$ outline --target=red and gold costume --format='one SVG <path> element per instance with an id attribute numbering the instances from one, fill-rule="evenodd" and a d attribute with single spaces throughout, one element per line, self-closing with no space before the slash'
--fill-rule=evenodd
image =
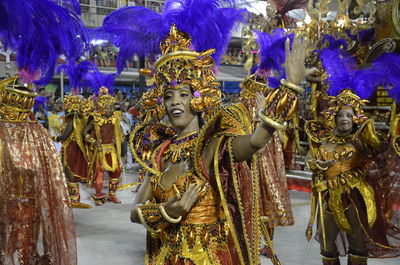
<path id="1" fill-rule="evenodd" d="M 268 235 L 264 235 L 267 244 L 272 238 L 274 226 L 289 226 L 294 224 L 294 221 L 286 179 L 285 164 L 283 155 L 282 144 L 279 136 L 279 132 L 275 132 L 272 138 L 262 151 L 257 154 L 257 166 L 260 188 L 260 212 L 262 223 L 268 231 Z M 242 82 L 241 101 L 238 105 L 243 105 L 248 114 L 249 118 L 252 122 L 253 131 L 259 122 L 257 105 L 256 104 L 256 93 L 259 92 L 264 94 L 268 88 L 266 78 L 258 77 L 255 74 L 248 77 Z"/>
<path id="2" fill-rule="evenodd" d="M 259 181 L 255 154 L 245 162 L 235 162 L 233 151 L 233 139 L 238 136 L 252 134 L 253 128 L 248 111 L 241 105 L 233 105 L 226 108 L 219 108 L 221 100 L 221 92 L 212 69 L 214 61 L 211 55 L 215 50 L 210 49 L 203 52 L 196 52 L 190 49 L 191 38 L 172 24 L 168 37 L 160 43 L 163 56 L 156 61 L 154 79 L 156 86 L 151 89 L 152 98 L 146 101 L 157 109 L 158 99 L 162 99 L 166 88 L 179 89 L 181 84 L 188 84 L 193 94 L 189 106 L 201 116 L 205 124 L 200 127 L 200 131 L 178 138 L 175 134 L 174 129 L 161 123 L 144 123 L 134 129 L 130 141 L 130 147 L 135 158 L 151 176 L 152 200 L 138 207 L 137 213 L 141 222 L 148 230 L 145 264 L 157 265 L 182 264 L 207 264 L 220 265 L 225 264 L 258 265 L 260 261 L 259 256 L 260 236 L 260 212 Z M 274 128 L 284 128 L 283 121 L 293 113 L 297 98 L 289 89 L 276 89 L 266 102 L 267 108 L 259 113 L 264 122 Z M 188 188 L 191 183 L 197 183 L 201 188 L 199 197 L 187 214 L 178 218 L 170 218 L 164 208 L 165 203 L 174 196 L 180 197 Z M 159 183 L 164 171 L 161 161 L 167 161 L 174 164 L 185 160 L 189 169 L 177 176 L 171 188 L 165 188 Z M 211 169 L 205 169 L 203 157 L 211 141 L 215 146 Z M 282 104 L 282 98 L 286 98 L 288 104 Z M 162 113 L 162 110 L 155 110 L 155 114 Z M 276 108 L 279 103 L 283 108 Z"/>
<path id="3" fill-rule="evenodd" d="M 108 94 L 108 89 L 103 86 L 100 90 L 100 95 L 97 101 L 97 112 L 92 113 L 93 127 L 90 131 L 90 133 L 84 136 L 87 143 L 91 144 L 91 148 L 94 149 L 89 160 L 89 171 L 92 167 L 95 171 L 94 183 L 96 192 L 92 197 L 96 202 L 96 205 L 100 205 L 107 199 L 119 204 L 120 202 L 116 197 L 116 192 L 121 172 L 121 167 L 120 163 L 121 155 L 121 145 L 123 136 L 120 125 L 121 113 L 120 111 L 114 111 L 110 117 L 106 117 L 103 112 L 106 105 L 113 105 L 115 100 L 113 97 Z M 103 176 L 105 170 L 109 173 L 109 189 L 108 196 L 102 192 L 103 184 Z M 101 145 L 99 149 L 92 144 L 96 141 Z"/>
<path id="4" fill-rule="evenodd" d="M 91 177 L 88 170 L 87 151 L 82 136 L 82 131 L 86 123 L 86 118 L 83 113 L 85 111 L 84 107 L 88 104 L 84 104 L 84 99 L 79 96 L 72 96 L 72 95 L 65 98 L 64 103 L 65 109 L 67 113 L 64 124 L 64 130 L 62 134 L 55 139 L 62 142 L 62 146 L 61 155 L 64 167 L 66 171 L 68 187 L 72 205 L 75 208 L 91 208 L 91 206 L 86 204 L 80 203 L 80 193 L 79 182 L 86 183 L 90 180 Z"/>
<path id="5" fill-rule="evenodd" d="M 27 121 L 27 117 L 33 104 L 36 94 L 19 87 L 15 85 L 17 77 L 2 80 L 0 87 L 0 216 L 0 264 L 49 264 L 70 265 L 77 264 L 75 234 L 75 229 L 67 186 L 65 180 L 62 164 L 54 147 L 51 137 L 45 128 L 35 121 Z M 38 254 L 38 249 L 43 249 L 43 255 Z"/>
<path id="6" fill-rule="evenodd" d="M 360 107 L 366 103 L 350 90 L 343 90 L 336 98 L 331 97 L 330 107 L 325 113 L 325 121 L 308 121 L 305 128 L 310 140 L 312 158 L 307 164 L 314 173 L 312 182 L 313 186 L 312 207 L 311 217 L 307 231 L 307 238 L 311 239 L 312 226 L 316 213 L 317 203 L 323 210 L 319 210 L 318 223 L 323 264 L 340 264 L 337 251 L 344 249 L 348 254 L 349 264 L 367 264 L 367 257 L 388 257 L 395 256 L 400 254 L 398 247 L 394 247 L 398 241 L 398 231 L 390 216 L 384 213 L 393 212 L 393 205 L 388 203 L 387 197 L 388 191 L 383 187 L 390 187 L 390 183 L 385 180 L 383 175 L 375 176 L 377 171 L 372 168 L 373 156 L 380 148 L 380 143 L 375 133 L 373 120 L 367 120 Z M 353 108 L 355 115 L 352 120 L 359 128 L 346 136 L 341 136 L 335 133 L 334 117 L 341 108 Z M 333 230 L 335 225 L 339 231 L 345 232 L 350 245 L 348 249 L 340 245 L 335 246 L 336 235 L 329 232 Z M 318 165 L 317 160 L 326 161 L 332 160 L 336 161 L 331 166 L 324 168 Z M 365 244 L 366 253 L 356 249 Z"/>

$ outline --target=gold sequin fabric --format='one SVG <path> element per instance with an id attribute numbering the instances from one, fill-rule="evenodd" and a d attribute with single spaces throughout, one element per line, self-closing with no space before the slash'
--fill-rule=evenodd
<path id="1" fill-rule="evenodd" d="M 49 134 L 43 126 L 35 122 L 10 122 L 0 121 L 0 264 L 44 264 L 73 265 L 77 264 L 76 253 L 75 229 L 63 168 L 52 142 Z"/>

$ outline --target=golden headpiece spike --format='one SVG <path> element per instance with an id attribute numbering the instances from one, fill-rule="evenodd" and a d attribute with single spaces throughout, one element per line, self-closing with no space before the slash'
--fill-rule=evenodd
<path id="1" fill-rule="evenodd" d="M 362 124 L 367 118 L 363 110 L 362 111 L 362 106 L 364 106 L 370 101 L 361 99 L 350 89 L 343 89 L 337 97 L 331 96 L 327 97 L 330 99 L 329 104 L 330 107 L 325 111 L 322 112 L 323 118 L 327 120 L 327 122 L 334 126 L 336 114 L 342 108 L 350 108 L 354 110 L 355 115 L 352 121 L 357 124 Z"/>
<path id="2" fill-rule="evenodd" d="M 4 120 L 15 121 L 22 121 L 26 119 L 34 105 L 34 102 L 37 95 L 36 93 L 31 91 L 30 88 L 26 88 L 18 85 L 17 82 L 20 76 L 16 75 L 15 76 L 5 79 L 0 82 L 0 118 Z"/>

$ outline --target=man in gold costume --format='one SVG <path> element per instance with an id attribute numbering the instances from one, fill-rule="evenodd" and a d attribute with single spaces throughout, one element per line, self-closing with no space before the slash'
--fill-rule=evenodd
<path id="1" fill-rule="evenodd" d="M 115 98 L 108 94 L 108 89 L 104 86 L 100 88 L 99 96 L 96 101 L 96 111 L 88 118 L 88 122 L 82 132 L 82 136 L 85 141 L 93 151 L 89 160 L 88 170 L 94 169 L 95 173 L 94 180 L 94 184 L 96 193 L 92 195 L 92 197 L 97 205 L 101 205 L 107 200 L 117 204 L 122 202 L 116 197 L 116 192 L 121 172 L 121 164 L 120 166 L 121 152 L 122 134 L 120 124 L 121 115 L 120 111 L 116 111 L 114 106 Z M 105 170 L 109 175 L 109 191 L 107 195 L 102 192 L 103 186 L 103 176 Z"/>
<path id="2" fill-rule="evenodd" d="M 61 155 L 67 179 L 68 188 L 73 208 L 91 208 L 91 206 L 80 202 L 80 191 L 79 182 L 87 183 L 90 179 L 90 172 L 88 171 L 87 154 L 86 146 L 83 141 L 82 134 L 83 127 L 86 125 L 86 118 L 84 115 L 87 105 L 83 97 L 70 95 L 65 98 L 64 103 L 66 114 L 64 130 L 60 136 L 54 137 L 57 142 L 62 142 L 62 146 Z"/>

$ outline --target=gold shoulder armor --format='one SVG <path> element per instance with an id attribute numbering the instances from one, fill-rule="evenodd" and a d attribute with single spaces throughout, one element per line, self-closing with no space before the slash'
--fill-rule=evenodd
<path id="1" fill-rule="evenodd" d="M 315 120 L 311 120 L 306 122 L 304 126 L 306 134 L 307 134 L 309 143 L 310 143 L 310 150 L 312 157 L 314 157 L 316 153 L 317 149 L 323 140 L 327 138 L 331 133 L 333 129 L 332 127 L 328 125 L 321 121 Z"/>
<path id="2" fill-rule="evenodd" d="M 355 134 L 355 136 L 362 140 L 364 144 L 365 144 L 371 147 L 375 150 L 379 150 L 381 145 L 381 143 L 377 136 L 374 125 L 374 121 L 372 119 L 368 119 L 362 124 L 361 125 Z"/>

